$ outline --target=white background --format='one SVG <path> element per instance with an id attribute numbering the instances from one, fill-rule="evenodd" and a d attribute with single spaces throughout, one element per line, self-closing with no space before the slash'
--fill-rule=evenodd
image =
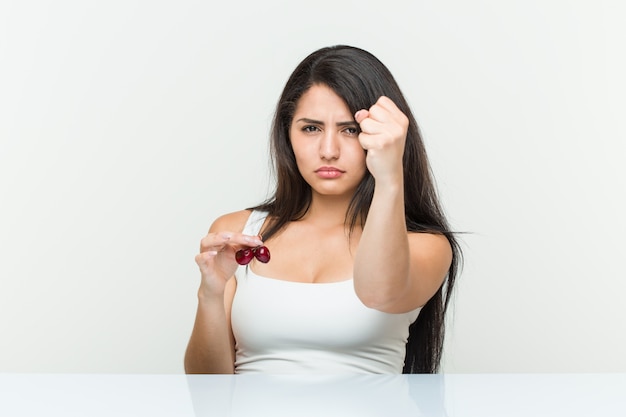
<path id="1" fill-rule="evenodd" d="M 461 231 L 466 260 L 454 301 L 443 368 L 447 372 L 626 372 L 624 239 L 626 204 L 626 152 L 625 13 L 620 1 L 545 0 L 507 1 L 290 1 L 236 2 L 117 0 L 4 1 L 0 5 L 0 372 L 181 373 L 184 350 L 193 324 L 199 275 L 194 260 L 200 239 L 218 215 L 257 204 L 272 190 L 268 167 L 268 133 L 274 106 L 288 75 L 307 54 L 326 45 L 347 44 L 362 47 L 377 55 L 395 75 L 421 124 L 445 208 L 455 229 Z"/>

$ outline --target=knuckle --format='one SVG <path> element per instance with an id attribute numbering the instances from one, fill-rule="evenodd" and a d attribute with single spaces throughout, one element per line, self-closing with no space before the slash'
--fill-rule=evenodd
<path id="1" fill-rule="evenodd" d="M 211 234 L 208 234 L 202 238 L 200 242 L 202 246 L 203 245 L 207 245 L 209 241 Z"/>
<path id="2" fill-rule="evenodd" d="M 202 251 L 203 251 L 210 247 L 215 245 L 216 236 L 218 236 L 214 233 L 208 233 L 206 236 L 201 239 L 200 244 Z"/>

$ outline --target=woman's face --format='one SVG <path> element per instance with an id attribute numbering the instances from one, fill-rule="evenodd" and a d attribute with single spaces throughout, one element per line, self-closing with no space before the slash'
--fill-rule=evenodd
<path id="1" fill-rule="evenodd" d="M 342 196 L 352 196 L 356 188 L 366 173 L 365 152 L 358 139 L 358 125 L 344 100 L 328 87 L 317 83 L 303 94 L 297 104 L 290 129 L 290 138 L 299 171 L 305 180 L 311 187 L 314 194 Z"/>

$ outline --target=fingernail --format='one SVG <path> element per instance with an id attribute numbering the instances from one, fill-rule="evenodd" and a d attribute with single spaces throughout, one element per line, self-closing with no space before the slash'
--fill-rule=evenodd
<path id="1" fill-rule="evenodd" d="M 213 251 L 207 251 L 207 254 L 211 256 L 216 256 L 218 253 L 218 251 L 217 251 L 211 250 Z"/>

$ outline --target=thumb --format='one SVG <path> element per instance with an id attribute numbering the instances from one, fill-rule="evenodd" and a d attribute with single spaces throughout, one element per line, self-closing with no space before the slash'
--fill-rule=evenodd
<path id="1" fill-rule="evenodd" d="M 369 111 L 364 109 L 361 109 L 355 113 L 354 117 L 356 121 L 356 122 L 360 124 L 363 120 L 369 117 Z"/>

